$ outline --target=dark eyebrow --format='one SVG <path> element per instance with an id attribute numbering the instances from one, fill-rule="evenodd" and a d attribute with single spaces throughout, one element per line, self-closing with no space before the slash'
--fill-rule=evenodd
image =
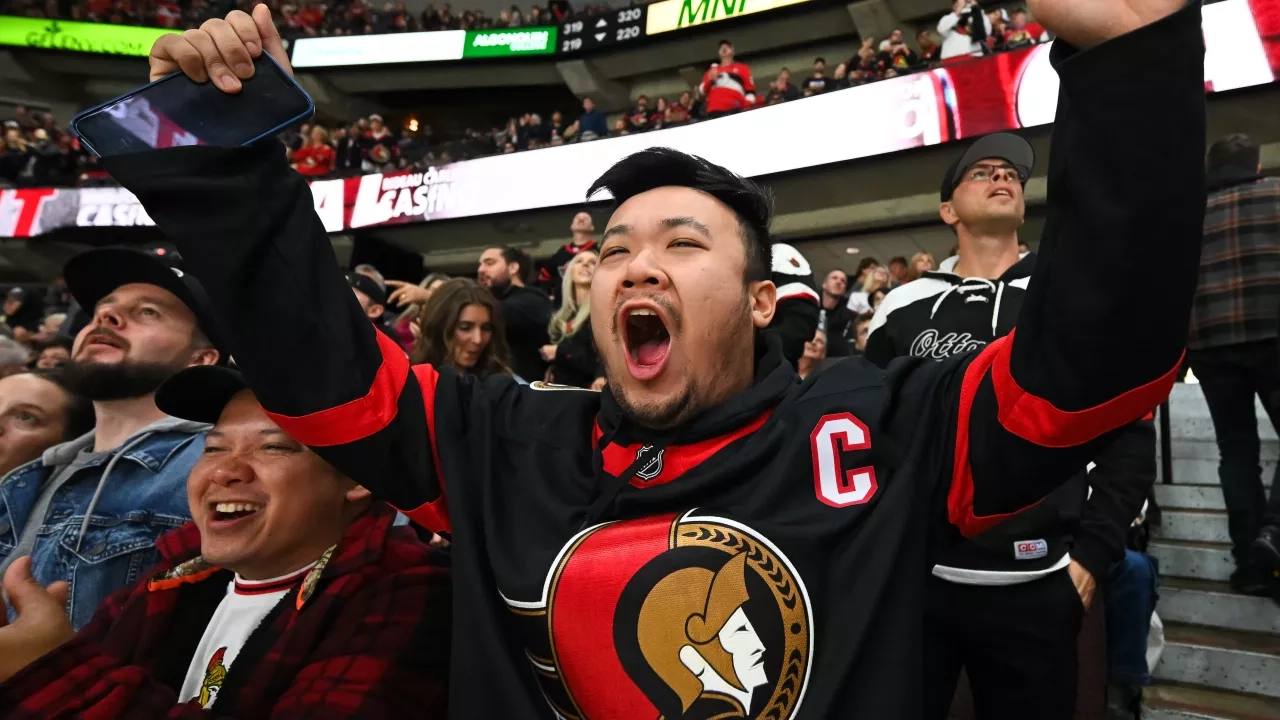
<path id="1" fill-rule="evenodd" d="M 661 223 L 664 229 L 688 228 L 696 232 L 709 239 L 711 235 L 709 228 L 704 224 L 692 217 L 685 216 L 665 218 Z"/>
<path id="2" fill-rule="evenodd" d="M 276 428 L 263 428 L 258 431 L 259 436 L 281 436 L 290 437 L 283 430 Z M 225 437 L 225 433 L 216 429 L 210 429 L 206 434 L 207 437 L 216 437 L 220 438 Z"/>
<path id="3" fill-rule="evenodd" d="M 611 238 L 617 235 L 623 235 L 631 233 L 631 226 L 624 224 L 620 224 L 608 228 L 601 238 L 601 245 Z"/>
<path id="4" fill-rule="evenodd" d="M 660 224 L 664 230 L 668 230 L 680 228 L 688 228 L 709 239 L 711 235 L 709 228 L 704 224 L 693 217 L 685 216 L 663 218 Z M 631 225 L 621 224 L 609 228 L 602 237 L 601 245 L 613 236 L 629 234 L 632 230 Z"/>

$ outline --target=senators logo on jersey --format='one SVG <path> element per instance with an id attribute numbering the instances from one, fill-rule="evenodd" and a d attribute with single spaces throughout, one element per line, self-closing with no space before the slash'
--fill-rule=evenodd
<path id="1" fill-rule="evenodd" d="M 812 619 L 806 589 L 791 563 L 766 538 L 737 521 L 692 512 L 604 524 L 584 530 L 568 542 L 551 567 L 539 601 L 504 600 L 523 625 L 530 665 L 539 678 L 545 697 L 559 716 L 571 720 L 626 720 L 738 718 L 794 718 L 803 698 L 813 651 Z"/>

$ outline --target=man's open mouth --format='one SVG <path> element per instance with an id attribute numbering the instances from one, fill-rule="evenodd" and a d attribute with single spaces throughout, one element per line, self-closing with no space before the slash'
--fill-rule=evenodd
<path id="1" fill-rule="evenodd" d="M 248 517 L 260 511 L 263 506 L 254 503 L 236 502 L 218 502 L 213 505 L 212 519 L 217 522 L 230 522 Z"/>
<path id="2" fill-rule="evenodd" d="M 629 372 L 635 378 L 642 381 L 652 379 L 661 373 L 668 359 L 671 343 L 671 336 L 666 322 L 660 311 L 655 307 L 644 305 L 637 305 L 622 308 L 621 325 Z"/>

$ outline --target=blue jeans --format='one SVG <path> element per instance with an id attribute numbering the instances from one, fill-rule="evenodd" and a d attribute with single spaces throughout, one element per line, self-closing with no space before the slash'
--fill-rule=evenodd
<path id="1" fill-rule="evenodd" d="M 1127 549 L 1124 559 L 1113 565 L 1109 572 L 1105 588 L 1105 598 L 1108 676 L 1110 681 L 1135 686 L 1149 685 L 1151 679 L 1146 657 L 1150 621 L 1156 606 L 1158 568 L 1154 559 L 1144 554 Z"/>

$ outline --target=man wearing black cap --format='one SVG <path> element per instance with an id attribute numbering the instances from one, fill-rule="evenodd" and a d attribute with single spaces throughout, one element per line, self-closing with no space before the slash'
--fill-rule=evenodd
<path id="1" fill-rule="evenodd" d="M 386 297 L 385 289 L 373 278 L 363 273 L 353 272 L 347 276 L 356 298 L 367 316 L 377 327 L 381 327 L 381 319 L 385 311 Z"/>
<path id="2" fill-rule="evenodd" d="M 155 396 L 159 408 L 175 417 L 211 425 L 204 452 L 185 485 L 193 521 L 159 538 L 160 566 L 134 575 L 130 592 L 117 594 L 98 608 L 91 623 L 76 635 L 62 613 L 61 584 L 48 588 L 30 579 L 26 562 L 16 564 L 4 578 L 19 621 L 0 629 L 0 703 L 6 717 L 114 719 L 232 717 L 365 718 L 444 717 L 450 632 L 448 561 L 421 542 L 409 527 L 396 527 L 396 512 L 285 433 L 270 419 L 236 370 L 208 366 L 189 368 L 165 382 Z"/>
<path id="3" fill-rule="evenodd" d="M 937 558 L 926 601 L 926 720 L 946 718 L 961 668 L 966 667 L 980 720 L 1023 714 L 1040 718 L 1071 717 L 1076 696 L 1077 634 L 1098 583 L 1105 579 L 1111 566 L 1125 557 L 1125 530 L 1140 511 L 1154 477 L 1154 426 L 1148 420 L 1118 429 L 1114 442 L 1097 453 L 1092 471 L 1076 475 L 1037 506 L 951 548 Z M 950 165 L 942 180 L 940 216 L 956 232 L 960 253 L 918 280 L 892 290 L 875 313 L 866 349 L 866 358 L 885 368 L 896 357 L 915 356 L 938 362 L 981 347 L 1011 332 L 1020 314 L 1035 263 L 1035 253 L 1021 253 L 1017 231 L 1025 216 L 1024 186 L 1034 166 L 1034 151 L 1025 140 L 1013 134 L 994 134 L 977 140 Z"/>
<path id="4" fill-rule="evenodd" d="M 70 580 L 69 610 L 71 623 L 78 628 L 88 622 L 98 604 L 111 592 L 136 580 L 139 572 L 158 561 L 154 538 L 188 520 L 185 477 L 202 452 L 204 424 L 171 418 L 155 406 L 154 393 L 163 381 L 189 365 L 214 365 L 222 359 L 216 343 L 217 335 L 205 294 L 198 281 L 155 256 L 126 249 L 98 249 L 74 257 L 64 269 L 68 288 L 82 308 L 93 308 L 89 323 L 78 333 L 65 371 L 68 386 L 94 402 L 96 422 L 93 432 L 45 451 L 41 459 L 14 470 L 0 482 L 0 492 L 7 502 L 0 503 L 0 572 L 20 556 L 31 555 L 33 576 L 42 584 Z"/>

